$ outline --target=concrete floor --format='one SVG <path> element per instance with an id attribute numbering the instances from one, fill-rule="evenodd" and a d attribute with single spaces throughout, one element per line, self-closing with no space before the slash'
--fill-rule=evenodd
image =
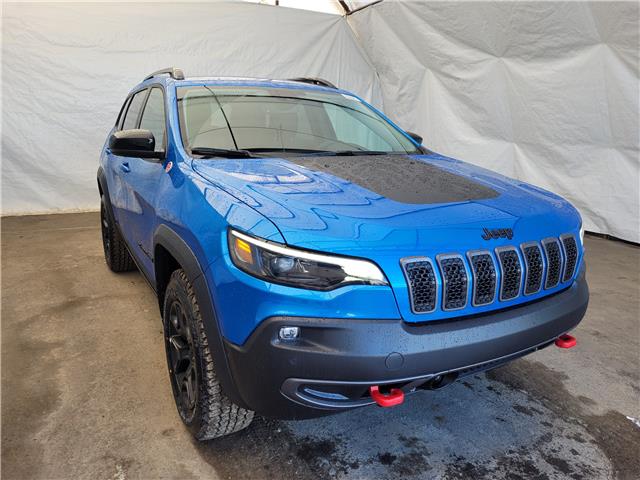
<path id="1" fill-rule="evenodd" d="M 579 347 L 568 351 L 550 348 L 492 372 L 461 381 L 442 391 L 417 393 L 397 409 L 365 408 L 322 419 L 294 422 L 257 419 L 250 428 L 230 438 L 196 444 L 182 426 L 173 404 L 165 363 L 160 318 L 153 293 L 138 273 L 112 275 L 104 264 L 97 214 L 72 214 L 2 219 L 2 478 L 96 478 L 120 480 L 138 478 L 330 478 L 353 479 L 376 478 L 574 478 L 639 478 L 640 470 L 640 414 L 640 249 L 623 243 L 587 236 L 587 250 L 592 301 L 586 317 L 576 331 Z"/>

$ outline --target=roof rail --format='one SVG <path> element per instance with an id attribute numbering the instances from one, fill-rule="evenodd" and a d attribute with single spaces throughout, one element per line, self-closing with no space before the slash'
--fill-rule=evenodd
<path id="1" fill-rule="evenodd" d="M 308 77 L 301 77 L 297 78 L 287 79 L 289 81 L 304 83 L 315 85 L 322 86 L 330 88 L 337 89 L 335 85 L 328 81 L 320 78 Z"/>
<path id="2" fill-rule="evenodd" d="M 151 78 L 165 74 L 168 74 L 172 78 L 176 80 L 184 80 L 185 78 L 183 71 L 181 69 L 173 67 L 162 69 L 154 72 L 144 78 L 144 81 L 151 79 Z"/>

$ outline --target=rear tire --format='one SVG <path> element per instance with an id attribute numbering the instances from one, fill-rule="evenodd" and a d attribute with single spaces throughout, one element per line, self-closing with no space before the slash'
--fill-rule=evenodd
<path id="1" fill-rule="evenodd" d="M 106 262 L 111 271 L 118 273 L 134 270 L 136 266 L 126 246 L 125 242 L 116 226 L 111 212 L 106 203 L 104 195 L 101 195 L 101 227 L 104 253 Z"/>
<path id="2" fill-rule="evenodd" d="M 163 310 L 163 319 L 166 353 L 172 389 L 178 411 L 183 422 L 196 438 L 202 441 L 224 436 L 246 428 L 251 423 L 255 412 L 236 406 L 223 392 L 217 377 L 202 318 L 192 286 L 183 270 L 179 269 L 172 273 L 165 294 Z"/>

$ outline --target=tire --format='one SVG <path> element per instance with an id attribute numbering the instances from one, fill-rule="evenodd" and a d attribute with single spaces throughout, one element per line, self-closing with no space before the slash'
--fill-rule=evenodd
<path id="1" fill-rule="evenodd" d="M 103 244 L 103 248 L 106 262 L 111 271 L 118 273 L 134 270 L 136 266 L 126 246 L 125 242 L 116 226 L 111 212 L 106 203 L 104 195 L 101 195 L 101 229 Z"/>
<path id="2" fill-rule="evenodd" d="M 163 319 L 166 355 L 173 394 L 181 419 L 197 440 L 202 441 L 220 437 L 242 430 L 250 424 L 254 416 L 254 412 L 235 405 L 223 392 L 217 377 L 202 318 L 193 289 L 184 271 L 180 269 L 173 272 L 166 289 L 163 310 Z"/>

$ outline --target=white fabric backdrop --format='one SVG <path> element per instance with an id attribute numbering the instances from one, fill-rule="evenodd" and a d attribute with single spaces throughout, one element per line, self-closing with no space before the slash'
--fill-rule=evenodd
<path id="1" fill-rule="evenodd" d="M 188 76 L 225 75 L 283 78 L 314 76 L 325 78 L 378 103 L 381 99 L 377 78 L 343 17 L 292 9 L 241 3 L 218 3 L 190 4 L 5 4 L 3 13 L 2 192 L 2 213 L 45 212 L 80 209 L 97 209 L 99 202 L 95 178 L 100 150 L 128 91 L 150 72 L 168 66 L 180 66 Z"/>
<path id="2" fill-rule="evenodd" d="M 168 65 L 182 66 L 188 75 L 242 75 L 284 78 L 305 75 L 323 76 L 379 105 L 401 126 L 425 135 L 425 144 L 437 151 L 478 164 L 547 188 L 568 198 L 581 210 L 587 229 L 640 242 L 640 163 L 638 159 L 638 5 L 634 3 L 454 3 L 396 2 L 386 0 L 347 18 L 297 10 L 241 3 L 96 4 L 5 4 L 3 13 L 2 186 L 2 214 L 96 208 L 95 175 L 99 150 L 128 90 L 149 72 Z"/>
<path id="3" fill-rule="evenodd" d="M 384 110 L 399 124 L 424 136 L 426 145 L 439 152 L 472 162 L 548 189 L 566 197 L 581 211 L 587 230 L 606 233 L 640 243 L 640 176 L 638 107 L 638 3 L 463 2 L 396 2 L 386 0 L 349 17 L 349 21 L 379 74 L 383 92 Z"/>

